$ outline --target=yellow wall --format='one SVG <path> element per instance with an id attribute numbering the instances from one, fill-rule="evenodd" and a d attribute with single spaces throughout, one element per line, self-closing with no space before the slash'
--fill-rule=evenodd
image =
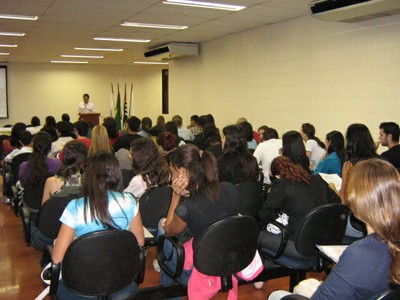
<path id="1" fill-rule="evenodd" d="M 170 64 L 170 83 L 171 113 L 180 113 L 187 119 L 190 115 L 213 113 L 219 127 L 235 122 L 240 117 L 246 117 L 256 128 L 264 124 L 276 128 L 280 134 L 292 129 L 299 130 L 302 123 L 309 122 L 315 125 L 319 138 L 324 139 L 326 133 L 335 129 L 344 132 L 349 124 L 355 122 L 365 123 L 370 129 L 373 136 L 377 138 L 379 122 L 384 121 L 399 121 L 400 111 L 400 15 L 349 24 L 347 23 L 326 22 L 307 17 L 300 18 L 232 35 L 201 44 L 200 57 L 177 60 Z"/>
<path id="2" fill-rule="evenodd" d="M 8 96 L 9 118 L 0 120 L 0 125 L 11 124 L 20 121 L 30 124 L 30 118 L 34 115 L 40 116 L 43 124 L 46 115 L 54 115 L 58 121 L 63 113 L 69 113 L 73 122 L 77 117 L 77 104 L 82 101 L 82 94 L 88 93 L 98 112 L 103 116 L 110 116 L 111 83 L 113 81 L 116 101 L 116 85 L 119 81 L 122 101 L 124 96 L 124 84 L 127 83 L 127 96 L 129 102 L 131 82 L 134 86 L 134 113 L 141 117 L 146 115 L 154 119 L 161 113 L 161 68 L 157 66 L 128 67 L 114 66 L 88 66 L 44 64 L 27 64 L 13 63 L 8 65 Z"/>

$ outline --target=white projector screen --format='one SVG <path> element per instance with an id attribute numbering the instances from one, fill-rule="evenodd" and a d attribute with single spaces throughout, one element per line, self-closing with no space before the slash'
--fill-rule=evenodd
<path id="1" fill-rule="evenodd" d="M 8 118 L 8 107 L 7 88 L 7 67 L 5 66 L 0 66 L 0 118 Z"/>

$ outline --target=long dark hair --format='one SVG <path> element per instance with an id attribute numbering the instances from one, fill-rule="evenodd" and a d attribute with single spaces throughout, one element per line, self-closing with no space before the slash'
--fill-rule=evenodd
<path id="1" fill-rule="evenodd" d="M 10 142 L 11 146 L 18 148 L 20 148 L 19 139 L 20 133 L 25 130 L 26 130 L 26 124 L 22 123 L 23 122 L 18 122 L 13 125 L 11 131 L 11 135 Z"/>
<path id="2" fill-rule="evenodd" d="M 336 152 L 341 161 L 342 162 L 343 162 L 345 157 L 344 146 L 344 138 L 341 132 L 337 131 L 330 131 L 326 136 L 326 140 L 329 141 L 329 145 L 327 151 L 328 155 L 334 152 Z"/>
<path id="3" fill-rule="evenodd" d="M 135 173 L 141 175 L 143 179 L 147 184 L 149 188 L 157 186 L 164 185 L 168 184 L 170 180 L 170 174 L 169 169 L 167 164 L 161 155 L 157 147 L 153 141 L 149 138 L 140 138 L 133 141 L 130 146 L 130 150 L 132 154 L 132 166 Z"/>
<path id="4" fill-rule="evenodd" d="M 62 153 L 61 165 L 58 171 L 57 170 L 57 175 L 61 177 L 65 180 L 67 180 L 73 175 L 81 171 L 82 171 L 83 167 L 86 162 L 88 154 L 88 150 L 86 145 L 82 142 L 77 140 L 73 140 L 68 142 L 67 142 L 63 148 Z"/>
<path id="5" fill-rule="evenodd" d="M 302 166 L 307 172 L 311 172 L 309 167 L 310 163 L 308 158 L 306 154 L 306 150 L 300 133 L 296 131 L 287 131 L 282 137 L 282 155 L 287 157 L 295 164 Z"/>
<path id="6" fill-rule="evenodd" d="M 171 153 L 170 160 L 171 167 L 175 168 L 179 168 L 183 167 L 189 171 L 189 181 L 187 189 L 190 194 L 199 193 L 201 198 L 206 202 L 209 203 L 216 201 L 219 195 L 219 191 L 218 172 L 216 160 L 212 153 L 208 151 L 200 151 L 198 147 L 192 144 L 187 144 L 179 147 Z"/>
<path id="7" fill-rule="evenodd" d="M 248 151 L 247 140 L 245 132 L 242 126 L 233 125 L 229 125 L 223 129 L 223 133 L 226 139 L 222 155 L 218 159 L 218 161 L 225 161 L 224 166 L 228 172 L 232 174 L 238 166 L 245 175 L 246 179 L 256 179 L 258 174 L 252 162 L 255 160 L 254 156 Z"/>
<path id="8" fill-rule="evenodd" d="M 346 135 L 346 160 L 353 160 L 357 161 L 375 157 L 377 157 L 375 146 L 373 139 L 367 126 L 363 124 L 356 123 L 350 125 L 347 130 Z"/>
<path id="9" fill-rule="evenodd" d="M 32 140 L 33 144 L 33 151 L 28 160 L 30 164 L 31 170 L 31 174 L 30 178 L 31 182 L 34 186 L 38 186 L 43 185 L 45 181 L 48 176 L 48 165 L 47 167 L 46 159 L 51 149 L 52 138 L 46 131 L 41 131 L 34 135 Z"/>
<path id="10" fill-rule="evenodd" d="M 301 128 L 303 132 L 308 138 L 308 139 L 315 140 L 320 147 L 324 149 L 325 149 L 325 145 L 319 138 L 315 136 L 315 128 L 312 124 L 308 123 L 303 123 L 301 127 Z"/>
<path id="11" fill-rule="evenodd" d="M 122 193 L 123 189 L 122 180 L 122 175 L 118 160 L 112 153 L 101 151 L 94 154 L 88 159 L 82 183 L 82 192 L 84 199 L 84 218 L 87 223 L 87 211 L 90 210 L 91 221 L 98 220 L 107 228 L 115 228 L 116 226 L 111 217 L 108 208 L 108 191 L 113 191 Z"/>

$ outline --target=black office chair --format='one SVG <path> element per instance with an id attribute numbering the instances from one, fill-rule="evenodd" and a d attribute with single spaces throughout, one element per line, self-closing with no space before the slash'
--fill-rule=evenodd
<path id="1" fill-rule="evenodd" d="M 104 230 L 90 233 L 82 236 L 73 241 L 68 248 L 65 254 L 62 264 L 62 280 L 65 287 L 72 292 L 81 295 L 96 297 L 99 299 L 111 299 L 111 295 L 127 287 L 135 281 L 138 285 L 143 282 L 144 274 L 144 256 L 133 233 L 126 230 Z M 53 264 L 51 270 L 50 294 L 53 299 L 57 299 L 57 293 L 61 264 Z M 52 255 L 52 246 L 48 246 L 48 254 Z M 127 298 L 131 299 L 135 295 L 131 295 Z"/>
<path id="2" fill-rule="evenodd" d="M 374 300 L 396 300 L 400 299 L 400 287 L 395 287 L 397 288 L 389 289 L 387 290 L 382 293 L 376 297 L 371 299 Z M 293 295 L 288 295 L 282 298 L 281 300 L 310 300 L 307 297 L 296 294 L 291 294 Z M 369 274 L 366 274 L 366 276 L 369 276 Z"/>
<path id="3" fill-rule="evenodd" d="M 37 225 L 37 231 L 32 233 L 31 240 L 34 247 L 40 250 L 43 250 L 43 238 L 50 241 L 54 241 L 58 235 L 59 230 L 61 226 L 61 222 L 59 220 L 65 208 L 70 201 L 74 199 L 78 198 L 78 194 L 56 194 L 49 198 L 44 204 L 41 208 L 39 213 Z"/>
<path id="4" fill-rule="evenodd" d="M 20 208 L 22 204 L 19 200 L 18 194 L 18 190 L 16 186 L 17 182 L 19 179 L 19 168 L 22 163 L 28 160 L 31 153 L 23 153 L 15 156 L 12 161 L 10 165 L 10 186 L 11 192 L 12 202 L 11 202 L 13 206 L 15 215 L 16 215 L 17 217 L 20 212 Z"/>
<path id="5" fill-rule="evenodd" d="M 262 182 L 256 181 L 247 181 L 236 184 L 235 187 L 239 196 L 239 211 L 241 214 L 250 216 L 258 219 L 258 214 L 264 202 L 263 197 L 263 189 Z"/>
<path id="6" fill-rule="evenodd" d="M 257 223 L 252 217 L 246 216 L 233 216 L 219 221 L 210 226 L 203 235 L 194 250 L 194 265 L 198 271 L 206 275 L 221 277 L 221 291 L 227 291 L 232 288 L 232 276 L 247 267 L 254 258 L 257 247 L 257 238 L 258 232 Z M 158 239 L 158 259 L 160 266 L 167 275 L 175 279 L 180 276 L 183 268 L 184 255 L 182 245 L 178 242 L 176 238 L 163 235 Z M 170 241 L 178 251 L 178 265 L 176 270 L 171 271 L 164 262 L 169 258 L 163 252 L 163 245 L 166 240 Z"/>
<path id="7" fill-rule="evenodd" d="M 156 236 L 157 232 L 158 223 L 160 219 L 166 217 L 170 204 L 172 196 L 172 188 L 169 186 L 160 186 L 158 187 L 151 188 L 144 193 L 141 197 L 139 201 L 139 208 L 142 220 L 143 226 L 146 227 L 153 236 Z"/>
<path id="8" fill-rule="evenodd" d="M 321 271 L 327 268 L 328 262 L 320 256 L 316 245 L 341 245 L 346 227 L 348 212 L 348 208 L 341 204 L 327 204 L 316 208 L 309 212 L 302 220 L 295 235 L 293 240 L 288 240 L 288 229 L 279 223 L 274 221 L 269 222 L 280 228 L 281 233 L 277 235 L 264 230 L 260 233 L 259 240 L 260 245 L 259 248 L 261 255 L 267 258 L 274 263 L 285 267 L 294 271 L 291 276 L 290 283 L 290 291 L 302 280 L 305 279 L 306 272 L 311 270 L 316 271 Z"/>

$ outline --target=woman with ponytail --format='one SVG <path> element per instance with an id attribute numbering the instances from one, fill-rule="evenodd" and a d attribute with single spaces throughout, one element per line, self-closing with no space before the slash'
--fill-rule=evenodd
<path id="1" fill-rule="evenodd" d="M 53 195 L 67 192 L 77 194 L 79 193 L 81 182 L 81 176 L 83 172 L 83 168 L 88 156 L 88 151 L 87 146 L 82 142 L 77 140 L 73 140 L 66 143 L 62 151 L 61 165 L 56 175 L 48 178 L 45 183 L 42 201 L 42 205 Z"/>
<path id="2" fill-rule="evenodd" d="M 319 138 L 315 137 L 315 128 L 312 124 L 308 123 L 304 123 L 301 127 L 301 133 L 302 137 L 305 142 L 306 154 L 310 160 L 311 164 L 311 169 L 313 170 L 320 160 L 324 157 L 325 153 L 325 145 Z"/>
<path id="3" fill-rule="evenodd" d="M 61 164 L 60 160 L 56 158 L 51 158 L 47 157 L 51 149 L 52 139 L 50 135 L 46 132 L 42 131 L 36 134 L 35 134 L 32 140 L 33 146 L 33 151 L 28 160 L 21 164 L 19 174 L 20 183 L 24 188 L 28 183 L 34 186 L 41 186 L 43 187 L 46 180 L 49 176 L 54 176 Z"/>
<path id="4" fill-rule="evenodd" d="M 342 254 L 337 264 L 311 297 L 312 300 L 363 299 L 375 299 L 378 295 L 392 287 L 400 284 L 400 204 L 399 200 L 400 190 L 400 174 L 389 162 L 374 158 L 358 162 L 350 171 L 350 176 L 346 192 L 347 196 L 346 203 L 356 217 L 366 223 L 368 235 L 350 245 Z M 281 297 L 290 293 L 278 291 L 270 295 L 269 300 L 281 299 Z"/>
<path id="5" fill-rule="evenodd" d="M 166 219 L 162 219 L 160 223 L 158 235 L 166 233 L 168 235 L 179 235 L 188 230 L 190 230 L 193 236 L 193 249 L 197 242 L 197 240 L 210 225 L 226 217 L 238 214 L 238 200 L 234 185 L 225 182 L 219 183 L 217 167 L 215 158 L 209 151 L 200 151 L 194 144 L 188 144 L 178 147 L 175 151 L 171 153 L 170 160 L 170 167 L 172 174 L 172 184 L 173 194 L 169 210 Z M 179 280 L 182 284 L 187 284 L 191 271 L 184 271 Z M 160 279 L 162 284 L 167 284 L 173 281 L 162 272 Z M 164 247 L 165 253 L 171 253 L 172 249 L 170 244 L 166 243 Z M 176 265 L 176 257 L 170 262 L 169 266 L 172 270 Z"/>

